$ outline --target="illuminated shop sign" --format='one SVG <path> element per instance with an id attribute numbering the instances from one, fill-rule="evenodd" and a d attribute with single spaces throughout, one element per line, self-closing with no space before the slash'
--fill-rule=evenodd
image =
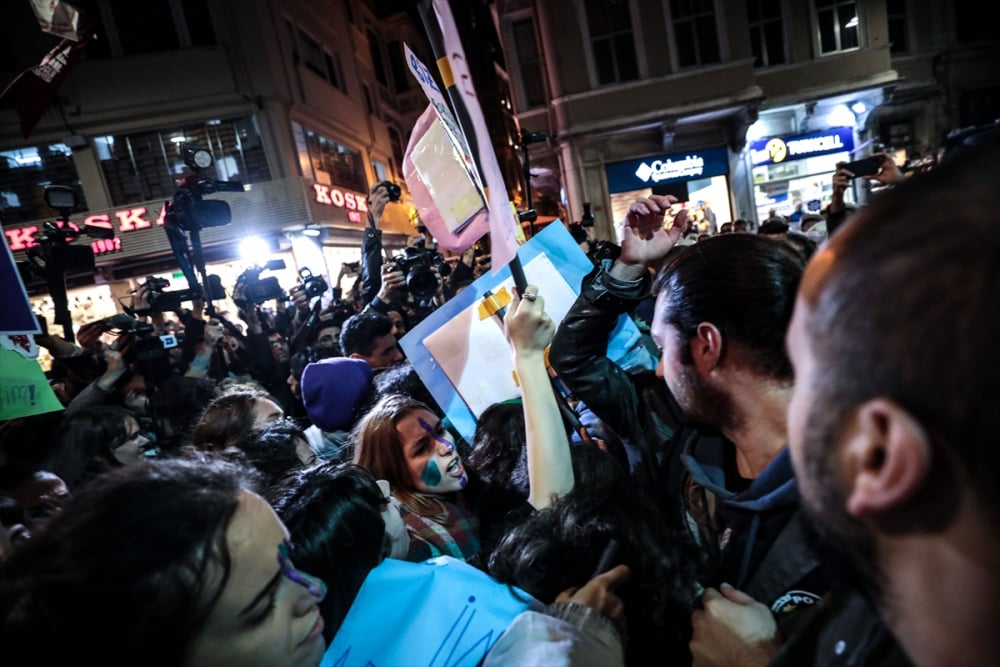
<path id="1" fill-rule="evenodd" d="M 728 150 L 722 147 L 709 149 L 609 164 L 605 169 L 610 193 L 625 192 L 655 186 L 661 184 L 712 177 L 728 173 Z"/>
<path id="2" fill-rule="evenodd" d="M 351 211 L 367 212 L 366 196 L 364 195 L 343 190 L 318 183 L 312 185 L 315 201 L 320 204 L 347 209 Z M 353 221 L 360 221 L 360 215 L 357 220 L 351 219 Z"/>
<path id="3" fill-rule="evenodd" d="M 847 126 L 790 137 L 774 137 L 762 139 L 751 144 L 751 159 L 754 166 L 783 163 L 787 161 L 841 152 L 852 151 L 854 147 L 853 130 Z"/>
<path id="4" fill-rule="evenodd" d="M 116 230 L 117 234 L 126 234 L 134 231 L 163 225 L 167 207 L 163 205 L 154 219 L 152 210 L 142 206 L 119 209 L 107 213 L 93 214 L 83 218 L 79 224 L 71 220 L 67 223 L 72 230 L 81 231 L 83 225 L 87 225 Z M 33 225 L 19 228 L 4 230 L 11 251 L 23 251 L 38 245 L 35 237 L 39 228 Z M 121 240 L 117 237 L 113 239 L 100 239 L 92 241 L 90 245 L 95 254 L 99 255 L 122 250 Z"/>

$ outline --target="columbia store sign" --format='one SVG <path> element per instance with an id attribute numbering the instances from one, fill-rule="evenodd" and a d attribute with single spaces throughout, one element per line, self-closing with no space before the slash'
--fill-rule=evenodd
<path id="1" fill-rule="evenodd" d="M 728 173 L 728 150 L 720 147 L 704 150 L 608 164 L 605 169 L 610 193 L 631 191 L 664 183 L 705 178 Z"/>
<path id="2" fill-rule="evenodd" d="M 665 160 L 656 160 L 649 164 L 642 162 L 635 173 L 642 181 L 656 183 L 682 177 L 696 177 L 701 176 L 704 170 L 704 159 L 699 156 L 688 156 L 683 159 L 675 161 L 670 159 Z"/>
<path id="3" fill-rule="evenodd" d="M 787 161 L 854 150 L 853 129 L 846 127 L 842 127 L 791 137 L 773 137 L 762 139 L 751 144 L 751 161 L 754 166 L 783 163 Z"/>

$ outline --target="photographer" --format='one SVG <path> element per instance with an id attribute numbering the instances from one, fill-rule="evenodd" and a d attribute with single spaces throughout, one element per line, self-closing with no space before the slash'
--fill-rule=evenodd
<path id="1" fill-rule="evenodd" d="M 832 235 L 844 222 L 856 208 L 848 206 L 845 202 L 844 194 L 857 176 L 845 167 L 847 163 L 837 163 L 837 169 L 833 176 L 831 200 L 826 210 L 826 223 L 828 235 Z M 883 185 L 893 185 L 905 179 L 904 175 L 890 155 L 885 152 L 877 152 L 869 156 L 878 162 L 878 171 L 874 174 L 868 174 L 861 176 L 867 180 L 872 180 Z"/>
<path id="2" fill-rule="evenodd" d="M 368 304 L 378 293 L 381 287 L 383 256 L 382 233 L 379 228 L 379 224 L 386 205 L 392 201 L 399 201 L 400 193 L 399 186 L 385 181 L 374 186 L 371 190 L 367 200 L 368 212 L 368 225 L 365 229 L 362 245 L 361 271 L 362 291 L 361 295 L 363 303 Z"/>

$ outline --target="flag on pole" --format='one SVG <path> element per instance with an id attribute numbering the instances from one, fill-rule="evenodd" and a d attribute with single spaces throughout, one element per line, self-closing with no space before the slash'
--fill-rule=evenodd
<path id="1" fill-rule="evenodd" d="M 75 41 L 79 41 L 81 37 L 79 30 L 80 12 L 73 6 L 62 0 L 30 0 L 32 8 L 42 31 Z"/>
<path id="2" fill-rule="evenodd" d="M 42 59 L 40 63 L 17 76 L 0 95 L 0 100 L 11 100 L 18 114 L 23 137 L 27 139 L 43 115 L 72 68 L 79 59 L 89 39 L 85 36 L 79 41 L 64 39 Z"/>
<path id="3" fill-rule="evenodd" d="M 492 263 L 492 272 L 496 273 L 516 256 L 518 246 L 517 235 L 519 224 L 509 202 L 506 185 L 492 146 L 492 142 L 481 107 L 479 103 L 468 67 L 460 37 L 447 0 L 433 0 L 433 6 L 440 27 L 449 68 L 443 68 L 442 76 L 450 71 L 453 81 L 443 81 L 447 87 L 455 82 L 468 113 L 478 149 L 478 162 L 488 193 L 488 219 L 490 232 Z"/>

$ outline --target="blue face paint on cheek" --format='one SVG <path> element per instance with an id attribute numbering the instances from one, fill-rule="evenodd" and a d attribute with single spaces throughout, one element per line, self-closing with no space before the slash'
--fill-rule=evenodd
<path id="1" fill-rule="evenodd" d="M 282 542 L 278 548 L 278 560 L 282 573 L 287 579 L 304 587 L 310 595 L 320 601 L 325 598 L 327 591 L 326 584 L 318 578 L 296 569 L 290 559 L 288 542 Z"/>
<path id="2" fill-rule="evenodd" d="M 427 488 L 432 488 L 440 484 L 442 480 L 442 475 L 435 460 L 430 460 L 428 464 L 424 469 L 421 475 L 421 480 Z"/>

